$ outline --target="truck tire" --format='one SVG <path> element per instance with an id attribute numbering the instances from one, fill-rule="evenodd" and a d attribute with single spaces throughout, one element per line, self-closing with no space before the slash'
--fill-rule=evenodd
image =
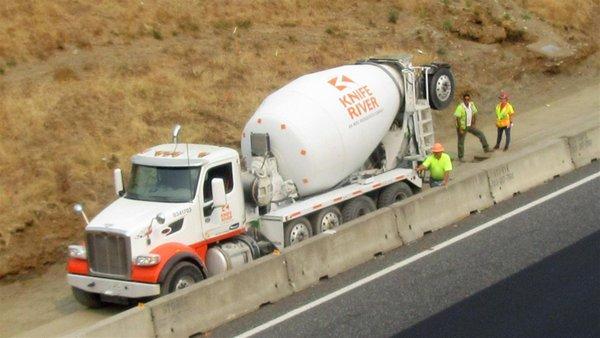
<path id="1" fill-rule="evenodd" d="M 200 269 L 195 265 L 187 261 L 183 261 L 176 264 L 167 274 L 161 285 L 161 295 L 165 295 L 173 292 L 177 290 L 185 288 L 204 279 L 204 277 Z"/>
<path id="2" fill-rule="evenodd" d="M 319 234 L 323 232 L 337 227 L 342 224 L 342 216 L 341 212 L 337 206 L 332 206 L 321 210 L 312 217 L 311 222 L 313 226 L 313 234 Z"/>
<path id="3" fill-rule="evenodd" d="M 352 220 L 371 212 L 376 210 L 376 206 L 374 201 L 369 197 L 364 195 L 355 198 L 346 203 L 342 209 L 342 218 L 344 223 Z"/>
<path id="4" fill-rule="evenodd" d="M 287 247 L 298 243 L 312 236 L 313 234 L 311 225 L 308 219 L 304 217 L 300 217 L 289 222 L 285 225 L 284 230 L 284 246 Z"/>
<path id="5" fill-rule="evenodd" d="M 444 109 L 449 106 L 452 101 L 453 101 L 455 89 L 455 83 L 453 75 L 449 67 L 439 67 L 429 78 L 429 101 L 430 105 L 433 109 L 440 110 Z"/>
<path id="6" fill-rule="evenodd" d="M 100 308 L 104 306 L 104 303 L 100 300 L 100 295 L 96 293 L 92 293 L 82 290 L 78 288 L 72 287 L 72 292 L 76 300 L 81 304 L 89 308 Z"/>
<path id="7" fill-rule="evenodd" d="M 382 208 L 409 197 L 413 194 L 411 189 L 409 185 L 404 182 L 398 182 L 384 188 L 381 192 L 378 199 L 378 208 Z"/>

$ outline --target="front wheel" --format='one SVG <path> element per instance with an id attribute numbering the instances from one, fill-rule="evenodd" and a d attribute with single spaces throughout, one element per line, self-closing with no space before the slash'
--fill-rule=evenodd
<path id="1" fill-rule="evenodd" d="M 100 308 L 104 306 L 104 303 L 100 300 L 100 295 L 96 293 L 92 293 L 82 290 L 78 288 L 72 287 L 72 292 L 76 300 L 81 304 L 89 308 Z"/>
<path id="2" fill-rule="evenodd" d="M 184 261 L 177 264 L 169 271 L 161 285 L 161 295 L 169 294 L 177 290 L 186 288 L 204 279 L 203 275 L 199 268 L 195 265 L 189 262 Z"/>

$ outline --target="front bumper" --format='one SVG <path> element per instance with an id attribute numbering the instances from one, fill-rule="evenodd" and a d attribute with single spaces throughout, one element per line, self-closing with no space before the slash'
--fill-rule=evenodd
<path id="1" fill-rule="evenodd" d="M 126 281 L 73 274 L 67 274 L 67 278 L 68 284 L 72 286 L 88 292 L 102 294 L 102 295 L 132 298 L 139 298 L 160 295 L 160 285 Z"/>

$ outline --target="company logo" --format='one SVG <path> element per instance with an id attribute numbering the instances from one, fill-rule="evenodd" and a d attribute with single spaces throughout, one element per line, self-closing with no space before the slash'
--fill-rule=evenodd
<path id="1" fill-rule="evenodd" d="M 340 76 L 342 77 L 335 77 L 329 80 L 328 83 L 330 84 L 340 91 L 342 91 L 347 88 L 348 84 L 354 84 L 354 81 L 352 80 L 348 77 L 344 75 Z"/>
<path id="2" fill-rule="evenodd" d="M 333 86 L 341 92 L 346 92 L 338 99 L 352 120 L 354 120 L 370 113 L 380 110 L 380 105 L 378 100 L 368 85 L 359 85 L 347 76 L 343 75 L 328 80 L 327 82 Z"/>
<path id="3" fill-rule="evenodd" d="M 228 204 L 226 204 L 226 205 L 222 207 L 221 213 L 220 215 L 221 221 L 228 221 L 232 219 L 232 212 Z"/>

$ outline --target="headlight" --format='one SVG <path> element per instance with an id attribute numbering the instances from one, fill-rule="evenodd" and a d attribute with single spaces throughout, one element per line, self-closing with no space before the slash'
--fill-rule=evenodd
<path id="1" fill-rule="evenodd" d="M 86 249 L 84 246 L 80 245 L 70 245 L 68 248 L 69 257 L 79 259 L 83 259 L 83 260 L 87 259 Z"/>
<path id="2" fill-rule="evenodd" d="M 156 254 L 150 254 L 146 255 L 140 255 L 135 258 L 134 265 L 139 266 L 152 266 L 158 264 L 160 261 L 160 256 Z"/>

